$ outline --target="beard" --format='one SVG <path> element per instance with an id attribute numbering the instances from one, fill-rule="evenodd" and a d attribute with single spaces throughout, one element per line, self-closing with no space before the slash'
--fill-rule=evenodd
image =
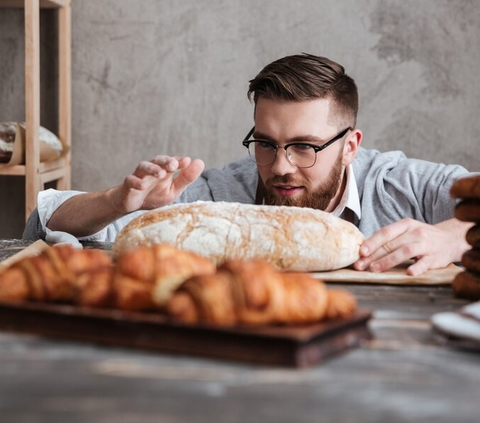
<path id="1" fill-rule="evenodd" d="M 291 175 L 276 176 L 267 180 L 265 184 L 264 197 L 265 205 L 286 206 L 307 207 L 322 210 L 326 209 L 337 192 L 340 185 L 343 170 L 342 161 L 342 154 L 339 154 L 333 167 L 330 173 L 324 182 L 316 189 L 312 190 L 310 182 L 304 181 L 295 181 Z M 273 186 L 277 184 L 290 184 L 294 186 L 302 186 L 306 192 L 298 198 L 280 197 L 276 194 Z"/>

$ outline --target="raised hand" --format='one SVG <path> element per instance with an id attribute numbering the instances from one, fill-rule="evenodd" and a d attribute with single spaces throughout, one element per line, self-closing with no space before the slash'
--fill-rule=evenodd
<path id="1" fill-rule="evenodd" d="M 122 184 L 106 191 L 87 193 L 74 196 L 63 203 L 48 220 L 48 229 L 55 231 L 64 231 L 78 237 L 91 235 L 96 233 L 117 219 L 137 210 L 149 210 L 169 204 L 175 200 L 189 184 L 196 180 L 205 167 L 202 160 L 192 160 L 188 157 L 157 156 L 150 161 L 141 162 L 132 174 L 127 176 Z"/>
<path id="2" fill-rule="evenodd" d="M 116 189 L 117 193 L 112 198 L 116 209 L 121 213 L 128 213 L 138 210 L 148 210 L 160 207 L 171 203 L 179 196 L 188 185 L 195 181 L 204 169 L 204 165 L 203 161 L 198 159 L 193 161 L 188 157 L 172 157 L 160 155 L 154 158 L 150 161 L 142 161 L 136 168 L 134 172 L 126 177 L 122 185 Z"/>

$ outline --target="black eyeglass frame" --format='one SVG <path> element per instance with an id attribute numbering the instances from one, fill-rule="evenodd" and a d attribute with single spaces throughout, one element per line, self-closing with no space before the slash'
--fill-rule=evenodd
<path id="1" fill-rule="evenodd" d="M 348 127 L 335 136 L 324 144 L 320 146 L 308 143 L 302 142 L 298 142 L 290 143 L 282 147 L 281 147 L 274 143 L 266 140 L 248 140 L 253 134 L 255 130 L 255 125 L 248 133 L 242 142 L 242 145 L 249 149 L 249 145 L 253 142 L 263 142 L 268 144 L 272 146 L 275 150 L 275 154 L 273 159 L 271 163 L 265 164 L 260 164 L 255 161 L 253 157 L 252 158 L 249 152 L 250 157 L 254 160 L 257 165 L 263 166 L 267 166 L 275 162 L 277 156 L 277 152 L 279 148 L 284 149 L 287 153 L 288 148 L 293 145 L 302 145 L 311 147 L 315 153 L 315 160 L 313 164 L 309 166 L 299 166 L 291 162 L 287 155 L 287 160 L 294 166 L 300 168 L 309 168 L 314 166 L 316 162 L 316 153 L 320 152 L 335 142 L 343 138 L 348 132 L 354 128 Z"/>

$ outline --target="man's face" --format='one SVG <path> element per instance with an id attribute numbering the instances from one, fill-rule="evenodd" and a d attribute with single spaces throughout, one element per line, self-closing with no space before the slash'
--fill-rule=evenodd
<path id="1" fill-rule="evenodd" d="M 340 184 L 347 161 L 344 157 L 343 141 L 339 140 L 317 154 L 316 163 L 312 168 L 297 168 L 288 162 L 284 149 L 278 149 L 276 160 L 270 165 L 257 165 L 260 176 L 265 186 L 265 204 L 309 207 L 330 211 L 335 207 L 333 199 L 338 197 Z M 259 98 L 256 105 L 254 138 L 266 139 L 275 143 L 282 147 L 289 143 L 303 141 L 320 146 L 335 136 L 343 129 L 336 126 L 329 120 L 330 108 L 330 99 L 320 99 L 302 102 L 277 102 L 269 99 Z"/>

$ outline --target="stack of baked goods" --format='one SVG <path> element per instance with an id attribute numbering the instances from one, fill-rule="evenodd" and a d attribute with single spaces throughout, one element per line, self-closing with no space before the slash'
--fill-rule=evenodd
<path id="1" fill-rule="evenodd" d="M 19 302 L 27 301 L 50 302 L 60 302 L 93 307 L 107 307 L 131 311 L 159 311 L 176 320 L 188 323 L 202 322 L 214 325 L 231 325 L 306 324 L 328 319 L 349 318 L 356 313 L 356 298 L 347 291 L 328 289 L 323 282 L 304 273 L 289 273 L 276 270 L 273 265 L 261 259 L 237 260 L 227 260 L 217 267 L 211 260 L 189 251 L 183 251 L 166 243 L 147 246 L 140 246 L 118 254 L 115 262 L 105 251 L 93 249 L 78 250 L 67 245 L 47 248 L 37 256 L 23 258 L 0 273 L 0 301 Z"/>
<path id="2" fill-rule="evenodd" d="M 474 222 L 474 226 L 469 229 L 466 235 L 466 241 L 473 247 L 462 256 L 461 264 L 466 268 L 466 271 L 459 273 L 455 278 L 452 285 L 455 293 L 458 296 L 476 300 L 480 299 L 480 175 L 477 175 L 457 180 L 452 186 L 451 191 L 452 197 L 461 199 L 455 208 L 455 217 L 461 221 Z"/>

